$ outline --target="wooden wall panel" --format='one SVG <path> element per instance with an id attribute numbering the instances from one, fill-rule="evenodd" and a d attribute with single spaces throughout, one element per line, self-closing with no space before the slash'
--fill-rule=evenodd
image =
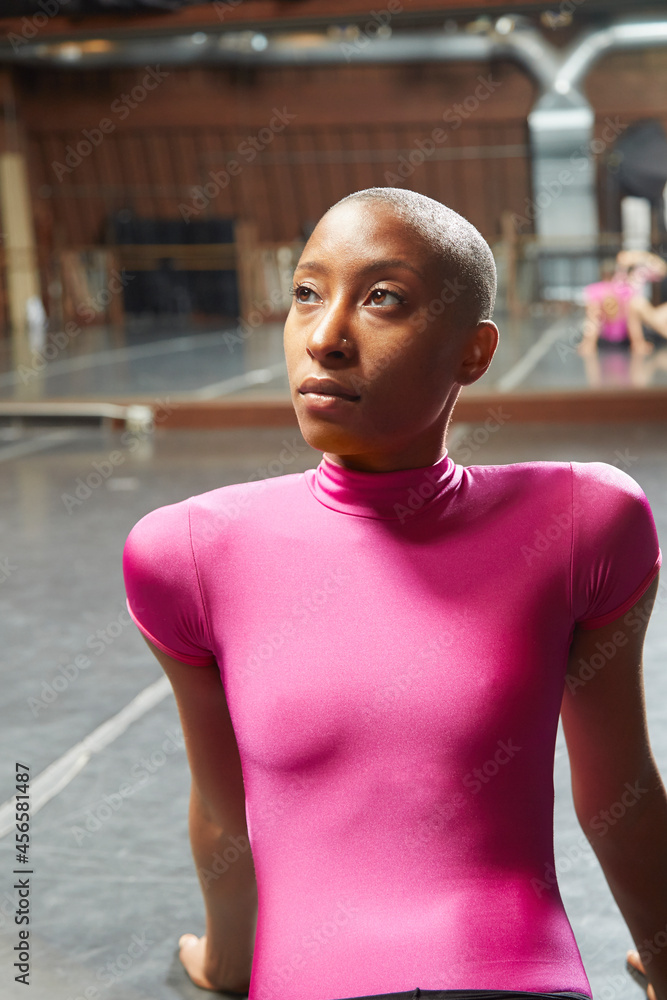
<path id="1" fill-rule="evenodd" d="M 101 242 L 109 215 L 121 208 L 128 208 L 143 218 L 181 218 L 184 211 L 190 219 L 230 215 L 256 222 L 261 240 L 269 241 L 300 239 L 305 225 L 317 220 L 331 205 L 350 192 L 372 186 L 406 186 L 447 203 L 466 216 L 491 240 L 500 233 L 500 215 L 504 209 L 519 210 L 528 194 L 528 172 L 524 164 L 512 169 L 512 190 L 500 181 L 514 161 L 483 155 L 485 146 L 492 146 L 494 152 L 504 149 L 496 125 L 464 128 L 446 150 L 447 159 L 428 156 L 402 179 L 386 181 L 418 150 L 416 141 L 431 134 L 433 122 L 348 128 L 344 126 L 295 129 L 276 138 L 267 152 L 260 153 L 226 184 L 221 183 L 231 156 L 239 146 L 239 132 L 229 134 L 209 129 L 176 129 L 126 130 L 112 134 L 59 183 L 46 163 L 65 160 L 67 147 L 73 145 L 77 135 L 69 132 L 32 132 L 30 144 L 34 194 L 53 215 L 55 229 L 67 246 Z M 511 123 L 513 135 L 522 130 L 522 123 Z"/>
<path id="2" fill-rule="evenodd" d="M 80 72 L 30 69 L 16 72 L 21 94 L 21 109 L 27 128 L 51 130 L 58 124 L 73 131 L 96 126 L 103 117 L 111 118 L 117 129 L 151 127 L 239 127 L 244 137 L 267 125 L 276 106 L 294 114 L 293 127 L 334 124 L 414 122 L 433 119 L 434 125 L 441 121 L 443 113 L 475 92 L 480 77 L 491 73 L 487 63 L 428 63 L 424 64 L 256 69 L 227 68 L 161 69 L 170 74 L 131 111 L 114 104 L 143 80 L 145 69 L 134 69 Z M 522 70 L 509 61 L 495 66 L 491 74 L 498 85 L 490 97 L 481 103 L 473 117 L 486 121 L 524 118 L 534 101 L 535 87 Z"/>

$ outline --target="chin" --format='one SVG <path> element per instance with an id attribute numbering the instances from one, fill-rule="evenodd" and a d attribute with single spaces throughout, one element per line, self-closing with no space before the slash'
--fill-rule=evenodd
<path id="1" fill-rule="evenodd" d="M 342 429 L 334 425 L 327 426 L 313 420 L 305 419 L 298 422 L 304 440 L 310 447 L 323 453 L 328 452 L 335 454 L 349 454 L 360 450 L 360 442 L 353 438 Z"/>

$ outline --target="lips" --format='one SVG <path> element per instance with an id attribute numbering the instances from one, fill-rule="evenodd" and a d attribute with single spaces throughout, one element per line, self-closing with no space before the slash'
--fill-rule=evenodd
<path id="1" fill-rule="evenodd" d="M 360 398 L 359 394 L 353 393 L 349 387 L 328 378 L 309 377 L 299 387 L 299 393 L 314 393 L 327 396 L 335 396 L 350 400 L 356 400 Z"/>

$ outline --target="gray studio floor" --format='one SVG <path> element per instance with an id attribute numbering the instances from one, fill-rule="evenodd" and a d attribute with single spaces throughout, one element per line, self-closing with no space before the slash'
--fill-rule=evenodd
<path id="1" fill-rule="evenodd" d="M 15 760 L 29 765 L 33 778 L 58 761 L 46 784 L 46 801 L 33 817 L 31 833 L 32 902 L 31 947 L 33 956 L 30 990 L 13 983 L 6 972 L 0 994 L 10 1000 L 193 1000 L 205 995 L 188 981 L 176 958 L 176 941 L 183 931 L 203 932 L 203 907 L 189 847 L 187 829 L 188 771 L 175 704 L 159 667 L 125 613 L 120 551 L 135 521 L 151 509 L 226 484 L 254 479 L 289 441 L 296 456 L 287 473 L 316 466 L 321 455 L 305 445 L 297 429 L 137 433 L 130 444 L 121 433 L 80 426 L 21 429 L 0 426 L 0 605 L 4 627 L 4 700 L 1 729 L 0 803 L 12 797 Z M 480 446 L 471 426 L 454 426 L 450 453 L 473 455 L 466 464 L 496 464 L 532 460 L 600 460 L 619 465 L 639 482 L 650 499 L 664 548 L 667 537 L 667 429 L 666 425 L 558 426 L 513 424 L 509 419 Z M 574 816 L 569 789 L 567 756 L 560 735 L 556 761 L 556 857 L 563 895 L 597 1000 L 641 1000 L 643 994 L 624 972 L 624 954 L 631 940 Z M 645 662 L 649 720 L 657 762 L 667 776 L 667 625 L 663 587 L 648 632 Z M 13 830 L 4 827 L 1 841 L 0 954 L 4 970 L 11 969 L 16 941 Z M 113 450 L 120 450 L 124 460 L 85 500 L 68 511 L 62 498 Z M 116 716 L 114 726 L 86 742 L 99 726 Z M 89 660 L 86 668 L 75 666 L 82 653 Z"/>
<path id="2" fill-rule="evenodd" d="M 223 328 L 195 332 L 158 323 L 130 328 L 124 332 L 100 328 L 81 330 L 78 336 L 32 353 L 29 363 L 15 364 L 7 347 L 0 354 L 0 400 L 136 397 L 142 399 L 152 396 L 196 399 L 278 397 L 290 399 L 282 342 L 283 323 L 270 323 L 255 327 L 240 327 L 231 323 Z M 626 348 L 614 346 L 602 349 L 592 358 L 584 360 L 575 349 L 581 335 L 583 312 L 579 307 L 562 316 L 535 305 L 528 316 L 514 320 L 497 310 L 496 320 L 501 332 L 499 346 L 487 375 L 466 392 L 560 389 L 584 390 L 593 388 L 663 386 L 667 383 L 667 341 L 659 340 L 652 354 L 641 358 L 633 357 Z"/>

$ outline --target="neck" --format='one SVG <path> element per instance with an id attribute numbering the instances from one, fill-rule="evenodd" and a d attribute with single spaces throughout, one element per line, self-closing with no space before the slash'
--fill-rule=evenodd
<path id="1" fill-rule="evenodd" d="M 443 442 L 439 449 L 426 453 L 413 450 L 404 453 L 387 455 L 367 454 L 342 455 L 329 452 L 323 452 L 323 458 L 329 462 L 349 470 L 373 473 L 399 471 L 430 466 L 439 461 L 448 452 Z"/>
<path id="2" fill-rule="evenodd" d="M 333 460 L 325 453 L 317 469 L 308 470 L 304 475 L 311 492 L 323 505 L 339 512 L 363 517 L 397 521 L 403 524 L 425 514 L 429 510 L 438 508 L 455 492 L 464 469 L 454 463 L 445 450 L 438 460 L 425 466 L 411 466 L 407 468 L 376 472 L 349 468 Z"/>

